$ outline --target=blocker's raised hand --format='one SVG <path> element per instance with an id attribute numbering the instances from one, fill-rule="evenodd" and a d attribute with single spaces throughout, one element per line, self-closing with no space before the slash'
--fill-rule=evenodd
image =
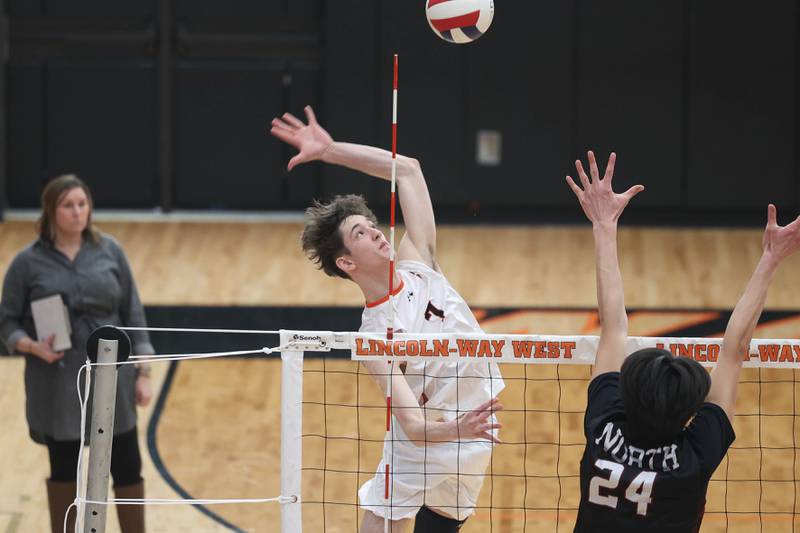
<path id="1" fill-rule="evenodd" d="M 566 177 L 567 182 L 577 197 L 586 216 L 593 224 L 606 223 L 615 223 L 629 202 L 635 195 L 644 190 L 643 185 L 635 185 L 622 194 L 615 193 L 612 189 L 612 183 L 616 154 L 611 152 L 604 175 L 601 179 L 593 151 L 588 151 L 588 156 L 591 178 L 586 173 L 580 160 L 576 160 L 575 165 L 582 187 L 578 186 L 570 176 Z"/>
<path id="2" fill-rule="evenodd" d="M 288 167 L 290 171 L 297 165 L 318 159 L 322 156 L 327 148 L 332 144 L 333 140 L 326 130 L 320 126 L 311 107 L 307 105 L 304 109 L 308 121 L 307 125 L 288 112 L 283 114 L 281 118 L 274 118 L 271 123 L 270 134 L 291 145 L 300 152 L 290 160 Z"/>
<path id="3" fill-rule="evenodd" d="M 768 220 L 762 242 L 764 255 L 769 254 L 778 261 L 782 260 L 800 249 L 800 216 L 791 223 L 785 226 L 779 226 L 777 223 L 777 217 L 776 208 L 773 204 L 769 204 L 768 209 Z"/>

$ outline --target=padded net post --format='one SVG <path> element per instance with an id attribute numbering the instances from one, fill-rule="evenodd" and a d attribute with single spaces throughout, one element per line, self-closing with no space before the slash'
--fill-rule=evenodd
<path id="1" fill-rule="evenodd" d="M 281 351 L 282 368 L 281 383 L 281 496 L 293 498 L 293 501 L 281 504 L 281 532 L 286 533 L 302 531 L 301 485 L 302 465 L 303 355 L 303 351 Z M 290 332 L 281 331 L 280 346 L 288 346 L 291 339 Z"/>
<path id="2" fill-rule="evenodd" d="M 112 447 L 117 385 L 117 368 L 113 365 L 103 365 L 95 368 L 96 376 L 91 421 L 90 450 L 86 496 L 87 501 L 105 502 L 107 498 Z M 101 533 L 105 532 L 107 505 L 88 503 L 85 507 L 83 532 L 88 533 Z M 99 339 L 97 357 L 98 363 L 113 363 L 117 361 L 118 341 Z"/>

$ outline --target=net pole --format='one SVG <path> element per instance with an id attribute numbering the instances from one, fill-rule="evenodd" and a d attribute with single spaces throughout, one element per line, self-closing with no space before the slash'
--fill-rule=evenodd
<path id="1" fill-rule="evenodd" d="M 302 531 L 301 485 L 302 475 L 302 437 L 303 351 L 281 351 L 281 466 L 280 470 L 281 486 L 281 495 L 292 499 L 281 503 L 281 533 L 292 533 Z M 291 341 L 291 333 L 281 330 L 281 346 L 285 346 Z"/>
<path id="2" fill-rule="evenodd" d="M 395 248 L 396 200 L 397 154 L 397 115 L 398 93 L 398 54 L 393 54 L 393 63 L 392 118 L 392 144 L 390 206 L 390 222 L 389 231 L 390 235 L 389 286 L 389 315 L 386 334 L 387 340 L 393 340 L 395 311 L 394 306 Z M 393 362 L 388 362 L 389 370 L 387 377 L 386 416 L 386 425 L 387 441 L 392 447 L 392 415 L 391 406 L 392 394 L 391 387 L 393 371 Z M 384 532 L 388 533 L 391 513 L 390 499 L 391 495 L 390 484 L 391 461 L 387 459 L 385 467 L 385 489 L 384 494 L 386 514 L 384 518 Z"/>
<path id="3" fill-rule="evenodd" d="M 117 381 L 117 367 L 112 365 L 98 366 L 93 399 L 90 440 L 90 449 L 86 499 L 93 502 L 107 502 L 116 401 Z M 104 533 L 106 529 L 106 504 L 85 504 L 83 520 L 83 533 Z M 102 339 L 98 340 L 97 363 L 113 363 L 117 361 L 118 349 L 118 341 Z"/>

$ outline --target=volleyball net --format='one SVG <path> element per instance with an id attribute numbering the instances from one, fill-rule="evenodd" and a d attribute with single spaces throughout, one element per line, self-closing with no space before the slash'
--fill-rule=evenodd
<path id="1" fill-rule="evenodd" d="M 90 497 L 91 484 L 75 497 L 80 517 L 111 503 L 137 505 L 191 504 L 209 506 L 228 504 L 268 505 L 257 512 L 280 518 L 282 531 L 357 532 L 365 511 L 359 506 L 358 488 L 375 476 L 388 439 L 387 507 L 402 511 L 406 503 L 392 500 L 395 485 L 411 478 L 433 487 L 445 474 L 484 478 L 475 511 L 461 531 L 470 532 L 572 531 L 580 498 L 579 465 L 584 446 L 583 423 L 587 389 L 599 338 L 590 336 L 463 334 L 412 335 L 396 333 L 391 341 L 379 333 L 280 330 L 279 346 L 232 352 L 151 356 L 147 360 L 196 364 L 193 360 L 245 355 L 278 357 L 266 371 L 280 371 L 280 463 L 270 467 L 281 480 L 266 497 L 244 498 L 236 494 L 220 494 L 213 499 L 124 501 Z M 800 367 L 800 340 L 755 339 L 745 355 L 734 426 L 737 438 L 709 484 L 703 531 L 793 531 L 798 523 L 797 406 L 797 372 Z M 425 444 L 418 469 L 393 459 L 391 442 L 401 440 L 397 431 L 387 432 L 387 416 L 391 408 L 362 363 L 366 361 L 385 362 L 387 376 L 394 366 L 412 361 L 421 362 L 423 380 L 447 379 L 466 390 L 477 385 L 463 365 L 498 364 L 506 387 L 498 395 L 505 408 L 496 415 L 503 426 L 485 469 L 457 461 L 452 471 L 429 469 L 447 445 L 466 450 L 477 441 Z M 710 367 L 720 355 L 721 338 L 629 337 L 627 353 L 646 347 L 661 347 Z M 456 403 L 444 417 L 455 417 L 463 412 Z M 110 364 L 92 363 L 99 371 Z M 441 507 L 441 502 L 423 500 L 427 504 Z M 441 372 L 443 364 L 453 372 Z"/>
<path id="2" fill-rule="evenodd" d="M 303 332 L 300 337 L 319 337 L 325 345 L 350 351 L 350 360 L 327 357 L 308 359 L 304 362 L 303 425 L 303 520 L 313 531 L 357 531 L 363 514 L 358 497 L 359 488 L 375 475 L 384 447 L 387 406 L 372 378 L 359 362 L 383 360 L 397 364 L 414 360 L 428 364 L 499 364 L 506 388 L 498 395 L 505 408 L 497 415 L 503 426 L 488 465 L 475 513 L 463 528 L 463 532 L 572 531 L 580 499 L 579 466 L 585 443 L 583 424 L 587 390 L 599 338 L 586 336 L 488 335 L 418 335 L 396 334 L 390 342 L 381 334 Z M 780 339 L 756 339 L 745 355 L 734 426 L 737 438 L 709 484 L 703 531 L 793 531 L 797 522 L 797 370 L 800 366 L 800 341 Z M 679 356 L 690 357 L 710 368 L 720 354 L 721 339 L 630 337 L 627 353 L 646 347 L 664 348 Z M 402 483 L 404 477 L 429 478 L 432 485 L 438 480 L 421 461 L 418 471 L 393 472 L 395 482 Z M 424 454 L 435 461 L 439 443 L 426 444 Z M 428 379 L 459 379 L 458 371 L 445 378 L 439 372 L 424 376 Z M 462 387 L 475 386 L 469 378 Z"/>

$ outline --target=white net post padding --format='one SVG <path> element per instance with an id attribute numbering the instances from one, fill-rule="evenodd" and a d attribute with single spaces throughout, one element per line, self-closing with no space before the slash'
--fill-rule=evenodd
<path id="1" fill-rule="evenodd" d="M 281 532 L 286 533 L 302 532 L 301 484 L 302 474 L 302 441 L 303 351 L 296 348 L 292 341 L 297 341 L 297 336 L 294 332 L 280 331 L 280 347 L 292 345 L 293 349 L 281 351 L 282 366 L 281 371 L 281 495 L 292 500 L 281 503 Z"/>
<path id="2" fill-rule="evenodd" d="M 90 450 L 86 496 L 87 502 L 106 502 L 108 491 L 117 387 L 117 368 L 114 364 L 95 367 L 96 379 L 94 388 L 93 405 L 91 421 Z M 105 532 L 107 505 L 86 502 L 83 523 L 83 532 L 101 533 Z M 98 343 L 97 356 L 98 363 L 113 363 L 117 361 L 118 341 L 100 339 Z M 78 516 L 82 515 L 79 507 Z M 75 531 L 80 531 L 77 526 Z"/>

